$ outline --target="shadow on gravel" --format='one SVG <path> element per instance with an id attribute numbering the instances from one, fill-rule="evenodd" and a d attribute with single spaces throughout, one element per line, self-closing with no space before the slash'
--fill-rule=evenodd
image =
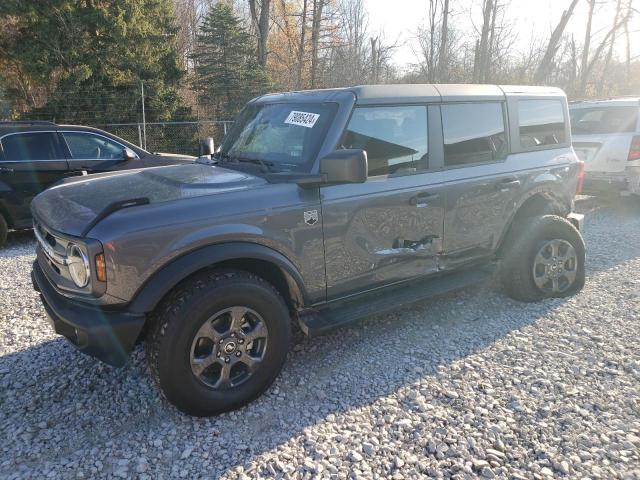
<path id="1" fill-rule="evenodd" d="M 630 224 L 634 224 L 640 227 L 640 198 L 628 197 L 616 197 L 598 198 L 585 196 L 576 200 L 576 211 L 585 214 L 585 226 L 583 234 L 587 248 L 587 275 L 609 269 L 615 266 L 640 257 L 640 243 L 629 244 L 627 237 L 616 234 L 620 227 Z"/>
<path id="2" fill-rule="evenodd" d="M 523 305 L 510 300 L 490 285 L 482 285 L 464 291 L 408 307 L 399 307 L 396 313 L 374 318 L 356 326 L 314 340 L 297 336 L 293 351 L 280 377 L 264 396 L 241 410 L 210 419 L 192 418 L 181 414 L 163 400 L 147 374 L 143 351 L 140 347 L 134 352 L 133 359 L 124 369 L 111 368 L 77 352 L 62 339 L 53 340 L 0 358 L 0 452 L 0 476 L 7 476 L 19 469 L 23 476 L 32 476 L 47 462 L 71 462 L 116 445 L 120 453 L 132 450 L 139 453 L 142 446 L 147 457 L 156 450 L 163 454 L 150 457 L 150 473 L 165 471 L 183 460 L 180 455 L 189 446 L 206 449 L 213 461 L 200 472 L 214 478 L 237 465 L 247 469 L 255 456 L 287 442 L 299 442 L 305 428 L 326 421 L 327 417 L 368 405 L 427 376 L 438 377 L 438 369 L 490 346 L 514 330 L 525 328 L 563 304 L 565 300 L 554 300 L 535 305 Z M 441 392 L 434 391 L 434 402 L 452 402 Z M 103 465 L 107 472 L 117 469 L 118 456 L 113 456 L 111 465 Z M 313 456 L 313 445 L 304 445 L 308 455 Z M 45 318 L 37 318 L 45 329 Z"/>
<path id="3" fill-rule="evenodd" d="M 186 462 L 182 453 L 191 446 L 208 453 L 207 460 L 200 460 L 200 474 L 214 478 L 238 465 L 247 469 L 255 456 L 290 442 L 302 447 L 308 456 L 314 457 L 314 443 L 304 443 L 304 430 L 343 412 L 366 406 L 392 393 L 404 389 L 408 392 L 414 383 L 426 377 L 438 378 L 439 369 L 496 344 L 510 333 L 523 329 L 552 314 L 572 299 L 555 299 L 535 304 L 518 303 L 507 298 L 495 284 L 485 284 L 453 294 L 406 307 L 399 306 L 395 313 L 378 317 L 320 338 L 308 339 L 298 335 L 292 353 L 279 379 L 261 398 L 241 410 L 210 419 L 192 418 L 181 414 L 163 400 L 147 374 L 143 351 L 139 346 L 124 369 L 114 369 L 78 353 L 62 339 L 52 340 L 0 358 L 0 477 L 15 473 L 31 476 L 46 464 L 85 460 L 107 449 L 117 448 L 120 454 L 145 455 L 149 460 L 151 477 Z M 589 275 L 639 256 L 638 248 L 618 250 L 611 256 L 601 244 L 590 244 L 606 240 L 607 226 L 589 225 L 589 219 L 605 213 L 600 205 L 590 206 L 586 203 L 578 206 L 587 216 L 586 239 L 598 260 L 589 266 Z M 607 207 L 607 214 L 620 220 L 639 221 L 623 208 Z M 433 391 L 434 402 L 449 403 L 453 401 L 441 391 Z M 118 456 L 113 456 L 102 472 L 113 472 L 117 467 Z M 33 318 L 43 328 L 48 328 L 42 311 L 41 318 Z M 410 405 L 410 398 L 401 392 L 400 399 Z M 31 239 L 30 234 L 22 234 L 23 242 Z"/>
<path id="4" fill-rule="evenodd" d="M 35 239 L 34 235 L 32 230 L 19 230 L 15 231 L 11 231 L 8 233 L 6 245 L 2 248 L 10 247 L 22 244 L 28 241 L 34 241 Z"/>

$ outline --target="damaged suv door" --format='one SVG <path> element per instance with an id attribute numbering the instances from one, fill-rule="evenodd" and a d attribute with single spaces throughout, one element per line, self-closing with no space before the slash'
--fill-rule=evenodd
<path id="1" fill-rule="evenodd" d="M 423 105 L 356 107 L 342 138 L 341 147 L 366 150 L 368 154 L 368 180 L 361 184 L 322 186 L 321 191 L 323 211 L 326 260 L 327 296 L 329 300 L 428 274 L 437 271 L 437 257 L 442 245 L 444 210 L 444 194 L 439 179 L 442 174 L 429 170 L 428 106 Z"/>

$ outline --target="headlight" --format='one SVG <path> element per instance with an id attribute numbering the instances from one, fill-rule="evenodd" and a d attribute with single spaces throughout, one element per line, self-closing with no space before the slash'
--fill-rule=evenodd
<path id="1" fill-rule="evenodd" d="M 90 265 L 87 256 L 79 246 L 74 244 L 70 244 L 67 251 L 68 251 L 67 258 L 68 266 L 71 277 L 77 287 L 82 288 L 86 286 L 89 282 L 90 276 Z"/>

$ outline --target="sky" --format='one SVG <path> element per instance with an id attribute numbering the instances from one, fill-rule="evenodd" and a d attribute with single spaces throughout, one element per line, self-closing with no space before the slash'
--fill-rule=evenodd
<path id="1" fill-rule="evenodd" d="M 397 39 L 400 46 L 394 53 L 393 58 L 394 63 L 401 67 L 407 64 L 416 62 L 415 50 L 417 45 L 415 34 L 418 25 L 424 22 L 428 7 L 428 0 L 365 0 L 369 18 L 369 26 L 372 32 L 383 32 L 387 42 L 393 43 Z M 525 52 L 534 37 L 541 41 L 548 37 L 571 0 L 512 0 L 507 11 L 507 18 L 512 18 L 515 23 L 514 27 L 520 32 L 518 48 Z M 474 24 L 479 28 L 482 20 L 481 11 L 481 0 L 450 0 L 450 7 L 456 23 L 473 32 Z M 582 43 L 586 27 L 588 12 L 588 2 L 583 0 L 577 6 L 565 32 L 575 34 L 577 43 Z M 592 29 L 593 33 L 606 31 L 613 21 L 614 0 L 607 0 L 605 4 L 597 7 Z M 629 29 L 636 32 L 631 35 L 631 56 L 640 55 L 640 17 L 636 16 Z M 616 47 L 616 51 L 621 57 L 625 54 L 623 42 L 621 37 Z"/>

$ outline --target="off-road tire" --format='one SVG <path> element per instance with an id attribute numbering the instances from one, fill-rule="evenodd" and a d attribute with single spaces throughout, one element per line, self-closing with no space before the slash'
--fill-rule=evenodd
<path id="1" fill-rule="evenodd" d="M 197 275 L 176 287 L 161 303 L 151 315 L 146 347 L 147 360 L 153 377 L 168 401 L 187 414 L 195 416 L 210 416 L 236 409 L 256 399 L 271 385 L 283 367 L 291 342 L 291 323 L 289 311 L 278 291 L 265 280 L 248 272 L 233 270 L 210 270 Z M 256 371 L 243 383 L 225 390 L 214 389 L 202 383 L 191 370 L 191 346 L 198 330 L 210 316 L 220 311 L 235 306 L 244 306 L 258 313 L 263 319 L 268 331 L 268 340 L 264 358 Z"/>
<path id="2" fill-rule="evenodd" d="M 1 213 L 0 215 L 0 246 L 2 246 L 6 243 L 8 231 L 8 225 L 3 215 Z"/>
<path id="3" fill-rule="evenodd" d="M 535 302 L 547 297 L 565 297 L 573 295 L 583 288 L 585 281 L 585 245 L 580 233 L 573 224 L 566 219 L 556 215 L 546 215 L 537 217 L 523 219 L 513 225 L 506 241 L 500 267 L 500 278 L 504 289 L 511 298 L 525 302 Z M 551 294 L 538 288 L 534 280 L 533 270 L 534 260 L 541 246 L 545 242 L 556 239 L 564 240 L 573 247 L 577 256 L 577 267 L 576 276 L 571 285 L 564 291 Z"/>

